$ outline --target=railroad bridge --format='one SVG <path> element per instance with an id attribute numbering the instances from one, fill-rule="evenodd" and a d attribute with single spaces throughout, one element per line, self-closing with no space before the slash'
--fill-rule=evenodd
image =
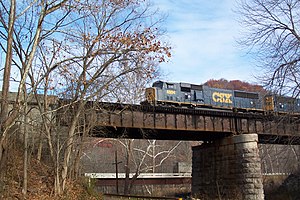
<path id="1" fill-rule="evenodd" d="M 219 199 L 222 195 L 222 199 L 263 199 L 264 195 L 263 190 L 260 159 L 258 151 L 257 143 L 296 144 L 300 144 L 300 129 L 299 116 L 290 114 L 280 114 L 257 112 L 235 112 L 228 110 L 205 108 L 189 108 L 161 107 L 142 105 L 131 105 L 112 103 L 89 103 L 85 113 L 85 120 L 92 121 L 95 125 L 93 132 L 94 136 L 105 137 L 120 137 L 150 139 L 185 140 L 194 140 L 205 141 L 202 145 L 193 148 L 192 190 L 192 194 L 196 197 L 204 199 Z M 62 124 L 67 124 L 68 118 L 64 117 Z M 71 116 L 71 112 L 69 114 L 63 116 Z"/>

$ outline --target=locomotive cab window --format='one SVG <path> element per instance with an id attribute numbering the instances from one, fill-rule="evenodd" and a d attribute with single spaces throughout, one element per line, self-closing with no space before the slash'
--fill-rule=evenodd
<path id="1" fill-rule="evenodd" d="M 162 89 L 163 87 L 163 82 L 159 82 L 161 81 L 153 83 L 153 85 L 151 86 L 156 87 Z"/>
<path id="2" fill-rule="evenodd" d="M 175 85 L 173 84 L 172 84 L 167 83 L 167 88 L 170 89 L 175 89 Z"/>

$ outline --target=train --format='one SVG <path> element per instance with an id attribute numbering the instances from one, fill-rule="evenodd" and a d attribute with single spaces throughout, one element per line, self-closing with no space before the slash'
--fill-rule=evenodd
<path id="1" fill-rule="evenodd" d="M 159 80 L 153 83 L 151 87 L 145 89 L 145 101 L 141 103 L 158 106 L 174 106 L 194 108 L 207 108 L 228 110 L 244 112 L 279 112 L 300 113 L 300 99 L 268 93 L 250 92 L 246 91 L 223 89 L 210 87 L 206 85 L 200 85 L 188 83 L 177 82 L 168 82 Z"/>

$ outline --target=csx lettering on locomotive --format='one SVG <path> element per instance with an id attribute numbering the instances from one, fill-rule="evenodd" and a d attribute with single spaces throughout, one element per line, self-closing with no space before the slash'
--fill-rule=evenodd
<path id="1" fill-rule="evenodd" d="M 167 90 L 167 94 L 172 94 L 172 95 L 176 94 L 176 91 L 172 90 Z"/>
<path id="2" fill-rule="evenodd" d="M 231 101 L 232 94 L 228 93 L 214 92 L 213 91 L 212 98 L 214 102 L 227 103 L 232 104 L 232 99 Z"/>

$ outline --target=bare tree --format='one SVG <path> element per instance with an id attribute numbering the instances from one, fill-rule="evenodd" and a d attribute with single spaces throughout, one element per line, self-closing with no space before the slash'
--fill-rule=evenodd
<path id="1" fill-rule="evenodd" d="M 46 138 L 55 172 L 55 193 L 60 194 L 64 191 L 68 177 L 74 172 L 73 166 L 79 137 L 82 131 L 81 119 L 84 119 L 85 107 L 90 100 L 102 100 L 122 85 L 126 75 L 131 73 L 143 78 L 142 74 L 151 77 L 156 70 L 157 65 L 149 65 L 144 63 L 156 63 L 164 61 L 166 56 L 170 56 L 168 45 L 162 42 L 160 29 L 157 29 L 156 11 L 151 8 L 147 1 L 129 0 L 116 1 L 112 0 L 96 1 L 75 1 L 57 0 L 25 1 L 17 2 L 12 1 L 1 1 L 0 20 L 1 24 L 0 35 L 4 42 L 0 44 L 1 49 L 7 56 L 7 64 L 4 69 L 6 77 L 3 82 L 3 96 L 1 113 L 0 163 L 5 166 L 2 157 L 7 141 L 7 130 L 17 119 L 29 99 L 21 99 L 21 94 L 28 92 L 33 95 L 25 95 L 29 98 L 35 97 L 40 114 L 39 120 L 42 124 L 41 138 Z M 55 114 L 59 108 L 68 108 L 73 113 L 69 116 L 69 125 L 63 136 L 55 123 L 57 118 L 62 117 Z M 14 109 L 8 115 L 8 102 L 6 96 L 11 80 L 15 80 L 17 91 Z M 55 95 L 61 98 L 68 98 L 68 102 L 60 107 L 53 107 L 53 99 L 50 95 Z M 41 154 L 42 142 L 39 148 L 39 158 Z M 17 4 L 17 11 L 13 4 Z M 10 71 L 11 66 L 15 69 Z M 3 44 L 7 44 L 6 48 Z"/>
<path id="2" fill-rule="evenodd" d="M 259 147 L 260 152 L 260 156 L 262 160 L 262 167 L 263 173 L 272 174 L 272 173 L 277 174 L 289 174 L 296 173 L 299 168 L 299 147 L 294 145 L 287 146 L 285 145 L 263 144 L 262 143 Z"/>
<path id="3" fill-rule="evenodd" d="M 6 54 L 6 58 L 2 82 L 2 95 L 0 117 L 0 124 L 1 128 L 0 137 L 0 150 L 1 176 L 6 170 L 6 158 L 8 154 L 7 146 L 10 144 L 12 138 L 10 129 L 16 122 L 21 115 L 21 113 L 25 114 L 27 109 L 26 110 L 27 95 L 25 95 L 27 89 L 26 84 L 28 73 L 32 66 L 37 47 L 43 36 L 43 28 L 46 18 L 51 14 L 61 8 L 65 1 L 54 1 L 50 3 L 45 1 L 40 2 L 36 1 L 28 2 L 28 5 L 22 3 L 22 6 L 14 0 L 8 1 L 1 1 L 0 16 L 0 35 L 1 43 L 0 47 L 2 52 Z M 27 186 L 27 172 L 27 142 L 25 142 L 24 155 L 24 176 L 23 193 L 26 194 Z M 17 89 L 16 95 L 13 98 L 8 95 L 10 90 L 11 80 L 17 81 L 14 85 Z M 27 140 L 27 134 L 25 128 L 24 139 Z M 10 102 L 13 101 L 13 105 L 11 109 Z M 38 4 L 38 8 L 34 6 Z M 18 74 L 15 76 L 12 74 Z"/>
<path id="4" fill-rule="evenodd" d="M 150 84 L 153 79 L 158 77 L 162 75 L 157 67 L 154 67 L 158 65 L 158 64 L 153 62 L 147 63 L 135 63 L 138 65 L 146 65 L 149 67 L 147 68 L 152 68 L 151 72 L 145 70 L 144 72 L 139 73 L 133 72 L 129 73 L 122 77 L 115 83 L 114 87 L 115 88 L 111 90 L 112 92 L 104 99 L 111 102 L 120 102 L 132 104 L 138 104 L 144 100 L 145 98 L 145 88 Z"/>
<path id="5" fill-rule="evenodd" d="M 281 95 L 286 95 L 295 97 L 299 97 L 300 93 L 300 46 L 300 0 L 241 0 L 237 12 L 241 17 L 240 21 L 244 31 L 244 34 L 239 42 L 243 46 L 249 48 L 255 57 L 259 67 L 263 73 L 259 76 L 271 92 Z M 296 146 L 260 145 L 260 152 L 263 164 L 262 166 L 265 173 L 276 172 L 284 172 L 292 173 L 298 170 L 298 154 L 295 150 Z M 285 118 L 290 116 L 284 116 Z"/>
<path id="6" fill-rule="evenodd" d="M 300 2 L 297 0 L 241 0 L 237 12 L 241 17 L 240 21 L 244 31 L 241 39 L 240 44 L 250 49 L 255 55 L 259 64 L 265 73 L 260 77 L 264 79 L 265 84 L 269 86 L 276 92 L 288 93 L 294 96 L 299 96 L 299 86 L 300 49 L 300 26 L 299 22 L 300 18 Z"/>
<path id="7" fill-rule="evenodd" d="M 140 74 L 153 72 L 151 68 L 147 65 L 139 65 L 140 61 L 163 59 L 164 55 L 168 53 L 168 47 L 162 46 L 160 41 L 156 40 L 157 31 L 151 27 L 147 27 L 141 22 L 146 18 L 153 15 L 149 10 L 148 4 L 144 8 L 139 2 L 133 1 L 108 1 L 100 2 L 90 2 L 78 3 L 78 7 L 88 8 L 95 7 L 99 9 L 85 9 L 81 10 L 84 17 L 71 27 L 66 37 L 68 48 L 61 48 L 61 52 L 62 56 L 59 62 L 54 64 L 59 66 L 54 72 L 60 79 L 56 82 L 62 86 L 61 89 L 76 107 L 71 119 L 66 142 L 64 143 L 66 148 L 64 152 L 61 177 L 62 190 L 64 190 L 71 162 L 74 140 L 76 136 L 76 128 L 81 115 L 84 111 L 86 103 L 91 100 L 101 100 L 117 88 L 125 75 L 131 73 Z"/>
<path id="8" fill-rule="evenodd" d="M 168 160 L 170 160 L 175 157 L 175 153 L 177 149 L 181 147 L 182 141 L 175 141 L 170 144 L 165 141 L 149 140 L 122 139 L 117 140 L 123 148 L 119 151 L 124 152 L 123 156 L 125 171 L 124 194 L 130 194 L 137 178 L 139 177 L 140 173 L 155 173 L 157 168 L 161 166 Z M 132 177 L 129 176 L 131 171 L 133 173 Z M 148 190 L 150 194 L 151 192 Z"/>

